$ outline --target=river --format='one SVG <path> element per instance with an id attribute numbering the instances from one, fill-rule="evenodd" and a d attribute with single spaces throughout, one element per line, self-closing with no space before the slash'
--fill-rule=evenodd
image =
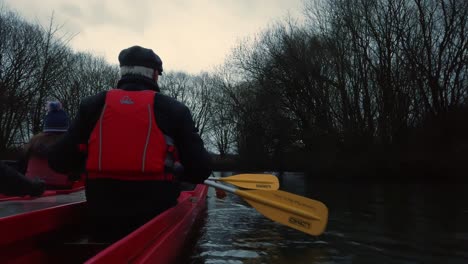
<path id="1" fill-rule="evenodd" d="M 197 237 L 188 262 L 193 264 L 204 263 L 208 264 L 279 263 L 407 263 L 468 263 L 468 184 L 426 183 L 421 181 L 409 183 L 386 181 L 372 181 L 345 182 L 316 180 L 301 173 L 283 173 L 280 189 L 286 191 L 321 201 L 329 207 L 329 222 L 325 233 L 315 238 L 273 222 L 261 215 L 235 195 L 229 195 L 223 199 L 217 199 L 211 187 L 207 201 L 208 208 L 202 228 Z"/>

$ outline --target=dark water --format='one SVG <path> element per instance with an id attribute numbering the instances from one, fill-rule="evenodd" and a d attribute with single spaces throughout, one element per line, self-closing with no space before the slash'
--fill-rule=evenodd
<path id="1" fill-rule="evenodd" d="M 314 181 L 300 173 L 285 173 L 280 189 L 324 202 L 328 206 L 330 213 L 326 232 L 318 237 L 312 237 L 272 222 L 262 216 L 236 196 L 230 195 L 222 200 L 215 197 L 213 188 L 209 192 L 207 218 L 190 259 L 191 263 L 219 264 L 224 263 L 238 264 L 243 263 L 423 263 L 468 263 L 468 184 L 379 182 L 336 182 Z"/>

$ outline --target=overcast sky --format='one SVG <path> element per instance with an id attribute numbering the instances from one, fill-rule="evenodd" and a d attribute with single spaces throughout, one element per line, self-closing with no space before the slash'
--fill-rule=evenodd
<path id="1" fill-rule="evenodd" d="M 200 71 L 210 71 L 212 67 L 222 63 L 225 57 L 239 40 L 259 32 L 275 21 L 285 17 L 289 14 L 293 17 L 301 17 L 302 0 L 142 0 L 80 0 L 76 1 L 58 0 L 0 0 L 10 8 L 15 10 L 28 20 L 46 25 L 53 11 L 58 24 L 64 24 L 65 31 L 78 34 L 70 43 L 75 50 L 86 51 L 103 56 L 111 63 L 117 63 L 118 54 L 122 49 L 135 45 L 151 48 L 162 58 L 165 71 L 180 70 L 196 73 Z"/>

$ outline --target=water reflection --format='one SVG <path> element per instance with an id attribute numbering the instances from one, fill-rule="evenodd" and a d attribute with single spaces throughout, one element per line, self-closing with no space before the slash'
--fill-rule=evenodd
<path id="1" fill-rule="evenodd" d="M 209 192 L 207 219 L 191 258 L 192 263 L 366 263 L 468 263 L 468 207 L 466 203 L 468 196 L 467 185 L 441 184 L 373 182 L 344 182 L 318 181 L 299 173 L 285 173 L 281 180 L 281 189 L 287 191 L 322 201 L 329 207 L 330 213 L 327 231 L 322 236 L 312 237 L 272 222 L 261 215 L 235 195 L 230 195 L 223 200 L 216 199 L 213 188 Z"/>

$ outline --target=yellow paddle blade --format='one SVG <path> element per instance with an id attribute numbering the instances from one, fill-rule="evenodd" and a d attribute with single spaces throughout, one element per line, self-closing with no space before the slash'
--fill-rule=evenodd
<path id="1" fill-rule="evenodd" d="M 234 193 L 244 198 L 249 204 L 266 217 L 274 221 L 311 235 L 320 235 L 325 229 L 328 219 L 328 208 L 321 202 L 279 190 L 275 191 L 255 190 L 236 190 Z"/>
<path id="2" fill-rule="evenodd" d="M 241 188 L 259 190 L 279 190 L 279 182 L 277 177 L 273 175 L 269 174 L 239 174 L 235 175 L 221 178 L 210 178 L 210 180 L 220 181 L 234 185 Z"/>

